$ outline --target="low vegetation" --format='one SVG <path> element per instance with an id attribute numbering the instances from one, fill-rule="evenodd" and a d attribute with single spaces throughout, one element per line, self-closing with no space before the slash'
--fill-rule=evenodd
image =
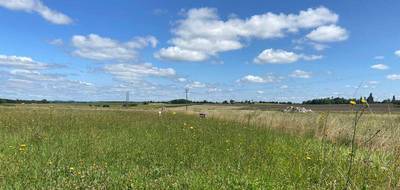
<path id="1" fill-rule="evenodd" d="M 241 122 L 216 118 L 201 119 L 195 116 L 170 112 L 164 113 L 160 118 L 156 111 L 109 110 L 105 109 L 95 110 L 54 108 L 42 109 L 34 109 L 17 107 L 13 108 L 3 107 L 0 111 L 0 187 L 11 189 L 171 189 L 340 189 L 345 188 L 350 150 L 346 143 L 340 145 L 314 138 L 318 133 L 324 133 L 326 116 L 315 114 L 309 116 L 304 114 L 268 115 L 263 118 L 276 117 L 260 125 L 257 119 L 261 114 L 252 113 L 241 117 L 246 119 Z M 367 148 L 361 148 L 355 157 L 350 178 L 350 187 L 354 189 L 399 189 L 399 155 L 389 151 L 373 151 Z M 331 133 L 332 122 L 345 122 L 350 116 L 343 115 L 329 120 L 326 126 L 327 134 Z M 310 135 L 291 134 L 286 131 L 299 126 Z M 382 117 L 396 120 L 396 116 L 366 116 L 375 118 L 371 122 L 379 125 Z M 279 120 L 284 117 L 287 122 Z M 360 127 L 369 124 L 364 122 Z"/>

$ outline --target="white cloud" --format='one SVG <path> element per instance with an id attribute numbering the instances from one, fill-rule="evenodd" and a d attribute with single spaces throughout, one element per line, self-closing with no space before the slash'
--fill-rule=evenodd
<path id="1" fill-rule="evenodd" d="M 390 68 L 386 65 L 384 64 L 374 64 L 376 65 L 372 65 L 371 68 L 373 69 L 382 70 L 386 70 Z"/>
<path id="2" fill-rule="evenodd" d="M 73 22 L 71 18 L 64 14 L 51 9 L 44 5 L 42 1 L 38 0 L 0 0 L 0 6 L 4 7 L 8 9 L 19 11 L 31 12 L 35 12 L 42 16 L 43 18 L 52 23 L 65 25 L 66 24 L 70 24 Z"/>
<path id="3" fill-rule="evenodd" d="M 117 64 L 107 65 L 104 67 L 104 71 L 111 74 L 117 79 L 127 82 L 138 81 L 143 80 L 144 77 L 162 77 L 167 78 L 176 76 L 176 73 L 174 69 L 170 68 L 158 68 L 153 66 L 149 63 L 144 63 L 146 64 Z"/>
<path id="4" fill-rule="evenodd" d="M 58 81 L 62 79 L 62 77 L 58 75 L 50 74 L 42 74 L 41 72 L 37 71 L 28 70 L 20 69 L 15 69 L 10 71 L 11 72 L 9 73 L 15 77 L 22 78 L 26 80 L 35 81 Z"/>
<path id="5" fill-rule="evenodd" d="M 323 57 L 319 55 L 312 55 L 308 56 L 308 55 L 297 54 L 293 52 L 289 52 L 284 50 L 278 49 L 267 49 L 263 51 L 254 59 L 254 63 L 261 64 L 269 63 L 272 64 L 281 64 L 292 63 L 297 61 L 301 59 L 308 61 L 320 59 Z"/>
<path id="6" fill-rule="evenodd" d="M 395 51 L 395 55 L 400 57 L 400 50 L 396 50 L 398 51 Z"/>
<path id="7" fill-rule="evenodd" d="M 310 43 L 314 49 L 318 51 L 322 51 L 329 47 L 330 46 L 328 46 L 324 44 L 316 43 L 312 42 Z"/>
<path id="8" fill-rule="evenodd" d="M 155 57 L 161 59 L 171 60 L 180 61 L 190 61 L 194 62 L 199 61 L 206 61 L 204 60 L 208 59 L 208 55 L 202 52 L 189 50 L 185 49 L 181 49 L 180 47 L 170 47 L 166 48 L 162 48 L 159 52 L 155 53 Z"/>
<path id="9" fill-rule="evenodd" d="M 316 29 L 315 29 L 308 34 L 307 35 L 306 37 L 311 40 L 317 42 L 332 42 L 343 41 L 347 39 L 348 39 L 349 35 L 346 29 L 343 28 L 339 26 L 333 25 L 330 25 L 326 26 L 321 26 Z"/>
<path id="10" fill-rule="evenodd" d="M 49 66 L 48 64 L 33 60 L 32 58 L 28 57 L 14 56 L 0 55 L 0 66 L 3 66 L 13 68 L 31 70 L 36 70 L 48 68 Z"/>
<path id="11" fill-rule="evenodd" d="M 267 63 L 277 64 L 282 63 L 290 63 L 298 61 L 300 58 L 300 56 L 292 52 L 288 52 L 284 50 L 276 49 L 278 50 L 270 49 L 266 49 L 257 56 L 254 60 L 255 63 L 260 63 L 258 64 Z"/>
<path id="12" fill-rule="evenodd" d="M 13 95 L 10 97 L 19 97 L 25 99 L 45 99 L 43 98 L 52 99 L 58 99 L 71 100 L 71 97 L 76 97 L 73 99 L 80 100 L 84 100 L 81 98 L 93 97 L 96 91 L 97 87 L 93 84 L 89 82 L 77 80 L 72 80 L 67 78 L 63 75 L 55 74 L 42 73 L 38 71 L 26 70 L 20 69 L 10 70 L 6 80 L 2 81 L 2 85 L 0 88 L 9 89 L 8 93 Z"/>
<path id="13" fill-rule="evenodd" d="M 57 46 L 62 46 L 64 43 L 62 39 L 53 39 L 55 40 L 51 40 L 49 43 L 49 44 Z"/>
<path id="14" fill-rule="evenodd" d="M 255 92 L 257 92 L 257 94 L 264 94 L 264 91 L 260 90 L 259 90 Z"/>
<path id="15" fill-rule="evenodd" d="M 387 77 L 386 78 L 390 80 L 400 80 L 400 74 L 390 74 L 392 75 L 387 75 Z"/>
<path id="16" fill-rule="evenodd" d="M 206 91 L 210 93 L 222 92 L 222 89 L 218 88 L 210 88 Z"/>
<path id="17" fill-rule="evenodd" d="M 115 61 L 126 61 L 135 60 L 137 57 L 137 50 L 145 47 L 150 45 L 155 48 L 157 44 L 157 40 L 154 36 L 141 37 L 137 37 L 130 41 L 123 43 L 116 40 L 110 38 L 102 37 L 96 34 L 89 34 L 88 36 L 76 35 L 72 37 L 72 45 L 76 48 L 73 52 L 74 55 L 84 58 L 100 61 L 114 60 Z"/>
<path id="18" fill-rule="evenodd" d="M 206 84 L 196 81 L 195 81 L 191 83 L 187 85 L 186 84 L 186 88 L 205 88 L 206 86 Z"/>
<path id="19" fill-rule="evenodd" d="M 269 83 L 274 82 L 276 81 L 275 77 L 271 76 L 262 77 L 253 75 L 247 75 L 241 78 L 242 79 L 237 80 L 237 82 L 246 83 Z"/>
<path id="20" fill-rule="evenodd" d="M 368 84 L 372 85 L 376 85 L 380 83 L 377 81 L 368 81 Z"/>
<path id="21" fill-rule="evenodd" d="M 279 87 L 282 89 L 287 89 L 288 87 L 288 85 L 283 85 Z"/>
<path id="22" fill-rule="evenodd" d="M 386 57 L 382 56 L 375 56 L 374 59 L 378 60 L 382 60 Z"/>
<path id="23" fill-rule="evenodd" d="M 170 40 L 172 47 L 162 48 L 155 56 L 160 59 L 179 61 L 204 61 L 221 52 L 236 50 L 244 47 L 242 40 L 254 38 L 263 39 L 267 39 L 284 37 L 286 34 L 296 32 L 302 29 L 310 29 L 325 25 L 337 23 L 338 19 L 338 15 L 332 12 L 328 9 L 324 7 L 320 7 L 314 9 L 310 8 L 297 14 L 277 14 L 269 12 L 264 14 L 251 16 L 250 18 L 242 19 L 236 17 L 232 17 L 226 20 L 220 19 L 216 9 L 206 8 L 191 9 L 185 13 L 185 19 L 177 21 L 177 25 L 173 30 L 174 38 Z"/>
<path id="24" fill-rule="evenodd" d="M 186 82 L 188 80 L 185 78 L 181 78 L 183 77 L 179 78 L 178 77 L 177 81 L 182 82 Z"/>
<path id="25" fill-rule="evenodd" d="M 290 74 L 290 77 L 297 78 L 302 78 L 306 79 L 311 78 L 311 74 L 313 73 L 309 72 L 308 72 L 300 70 L 296 70 Z"/>

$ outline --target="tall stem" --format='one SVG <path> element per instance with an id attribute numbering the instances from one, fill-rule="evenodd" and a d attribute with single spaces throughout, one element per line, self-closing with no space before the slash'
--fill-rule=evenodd
<path id="1" fill-rule="evenodd" d="M 357 126 L 359 121 L 363 114 L 365 110 L 364 106 L 362 109 L 361 107 L 361 112 L 357 111 L 355 116 L 354 123 L 352 138 L 351 145 L 351 152 L 349 160 L 349 165 L 347 175 L 346 185 L 345 188 L 346 190 L 349 188 L 351 176 L 351 172 L 355 156 L 357 148 L 356 150 L 356 148 L 355 139 L 357 130 Z"/>

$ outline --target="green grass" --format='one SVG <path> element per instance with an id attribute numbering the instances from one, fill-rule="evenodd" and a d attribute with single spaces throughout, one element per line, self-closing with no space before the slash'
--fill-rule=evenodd
<path id="1" fill-rule="evenodd" d="M 156 112 L 57 109 L 41 110 L 18 108 L 0 108 L 0 188 L 11 189 L 154 189 L 338 189 L 344 188 L 349 150 L 347 147 L 326 144 L 324 152 L 321 142 L 315 139 L 289 135 L 265 127 L 247 126 L 234 122 L 212 119 L 200 119 L 196 117 L 180 114 L 174 115 L 170 113 L 159 118 Z M 395 188 L 399 180 L 399 172 L 393 156 L 389 154 L 364 152 L 361 150 L 356 158 L 352 178 L 353 188 L 384 189 Z"/>

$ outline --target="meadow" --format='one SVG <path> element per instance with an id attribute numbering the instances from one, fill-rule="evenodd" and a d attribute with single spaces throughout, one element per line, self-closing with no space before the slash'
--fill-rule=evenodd
<path id="1" fill-rule="evenodd" d="M 58 106 L 18 106 L 16 107 L 0 107 L 0 188 L 5 189 L 341 189 L 345 188 L 350 150 L 347 136 L 337 137 L 333 134 L 340 129 L 347 130 L 351 125 L 352 116 L 348 114 L 329 115 L 325 125 L 324 113 L 302 114 L 286 114 L 277 112 L 225 110 L 206 109 L 210 116 L 206 119 L 201 119 L 195 114 L 206 107 L 192 107 L 192 114 L 187 114 L 176 108 L 176 113 L 172 108 L 159 117 L 157 109 L 143 109 L 139 108 L 117 109 Z M 367 115 L 360 125 L 360 134 L 357 141 L 359 146 L 350 175 L 351 182 L 348 189 L 398 189 L 400 181 L 400 156 L 395 135 L 399 134 L 398 126 L 399 116 L 394 115 Z M 379 127 L 383 132 L 366 141 Z"/>

